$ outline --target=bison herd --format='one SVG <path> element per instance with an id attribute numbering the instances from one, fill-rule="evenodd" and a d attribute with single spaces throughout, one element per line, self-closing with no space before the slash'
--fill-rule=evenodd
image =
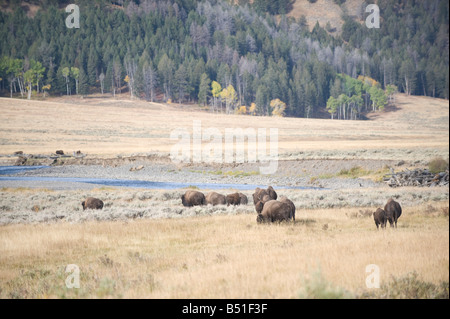
<path id="1" fill-rule="evenodd" d="M 295 204 L 285 196 L 281 196 L 278 200 L 278 195 L 271 185 L 266 189 L 256 188 L 252 196 L 257 216 L 256 221 L 259 223 L 269 223 L 287 221 L 295 221 Z M 248 204 L 248 199 L 246 195 L 238 192 L 226 195 L 215 192 L 210 192 L 205 195 L 201 191 L 188 190 L 181 197 L 182 204 L 186 207 L 209 205 L 215 206 L 218 205 L 244 205 Z M 386 228 L 388 220 L 391 227 L 397 228 L 397 222 L 402 213 L 402 209 L 399 203 L 390 198 L 385 205 L 384 209 L 378 208 L 373 214 L 376 227 Z M 102 209 L 104 204 L 100 199 L 89 197 L 82 203 L 83 210 L 88 209 Z"/>
<path id="2" fill-rule="evenodd" d="M 255 192 L 253 195 L 253 201 L 257 215 L 257 223 L 295 220 L 295 206 L 291 200 L 283 196 L 277 201 L 278 196 L 272 186 L 270 186 L 266 189 L 256 188 Z M 205 195 L 202 192 L 193 190 L 188 190 L 181 197 L 182 204 L 187 207 L 205 205 L 244 205 L 248 204 L 248 199 L 246 195 L 238 192 L 226 195 L 220 194 L 216 192 L 210 192 Z"/>
<path id="3" fill-rule="evenodd" d="M 256 219 L 258 223 L 266 223 L 288 221 L 295 221 L 295 205 L 291 200 L 284 196 L 278 197 L 278 195 L 271 185 L 266 189 L 256 188 L 252 196 L 255 209 L 257 215 Z M 210 192 L 205 195 L 201 191 L 189 190 L 181 196 L 182 204 L 187 207 L 202 205 L 240 205 L 249 203 L 246 195 L 241 193 L 235 193 L 227 195 L 220 194 L 216 192 Z M 385 229 L 388 220 L 392 228 L 397 226 L 397 221 L 402 212 L 400 204 L 390 198 L 383 209 L 379 208 L 373 213 L 375 224 L 378 230 L 379 226 Z"/>

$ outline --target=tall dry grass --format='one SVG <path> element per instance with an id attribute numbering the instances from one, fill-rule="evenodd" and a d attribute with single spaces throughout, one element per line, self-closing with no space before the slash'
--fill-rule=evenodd
<path id="1" fill-rule="evenodd" d="M 172 219 L 112 221 L 23 225 L 8 225 L 0 227 L 0 297 L 5 298 L 177 298 L 290 298 L 309 297 L 308 292 L 318 281 L 317 276 L 340 296 L 353 298 L 370 292 L 365 285 L 367 264 L 377 264 L 380 268 L 381 284 L 387 284 L 399 277 L 415 272 L 422 281 L 437 284 L 446 282 L 448 292 L 449 239 L 448 201 L 413 207 L 406 207 L 399 221 L 398 229 L 377 230 L 369 211 L 353 208 L 300 210 L 297 214 L 297 223 L 257 225 L 253 214 L 231 214 Z M 79 265 L 81 273 L 80 289 L 67 289 L 65 267 L 69 264 Z"/>

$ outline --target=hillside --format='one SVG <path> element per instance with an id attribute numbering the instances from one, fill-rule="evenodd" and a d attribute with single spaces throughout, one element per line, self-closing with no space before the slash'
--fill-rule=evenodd
<path id="1" fill-rule="evenodd" d="M 281 159 L 330 158 L 359 158 L 422 161 L 426 162 L 436 156 L 448 157 L 449 143 L 449 106 L 446 100 L 423 97 L 413 97 L 400 94 L 397 98 L 397 109 L 374 114 L 370 121 L 346 121 L 315 119 L 281 118 L 238 115 L 215 114 L 196 107 L 151 103 L 125 98 L 121 99 L 101 98 L 57 98 L 46 101 L 32 101 L 4 98 L 0 98 L 1 144 L 2 155 L 7 155 L 19 150 L 29 154 L 50 154 L 61 148 L 68 154 L 80 150 L 92 157 L 115 157 L 121 155 L 158 153 L 167 155 L 178 140 L 170 140 L 170 133 L 177 129 L 185 129 L 192 134 L 194 120 L 200 120 L 202 129 L 217 128 L 223 135 L 226 128 L 263 128 L 268 132 L 269 128 L 279 128 L 279 153 Z"/>
<path id="2" fill-rule="evenodd" d="M 41 8 L 36 1 L 2 2 L 0 16 L 0 95 L 36 99 L 46 96 L 76 95 L 83 96 L 107 93 L 113 96 L 126 92 L 134 98 L 156 102 L 196 103 L 231 113 L 251 113 L 259 115 L 279 115 L 306 118 L 319 118 L 325 115 L 340 119 L 363 119 L 371 112 L 385 108 L 393 92 L 449 99 L 448 2 L 441 0 L 433 2 L 379 1 L 382 23 L 380 29 L 370 29 L 364 26 L 360 0 L 349 0 L 338 6 L 334 0 L 304 1 L 239 1 L 240 6 L 217 0 L 111 1 L 79 1 L 80 15 L 80 28 L 72 28 L 65 23 L 69 15 L 59 1 L 48 0 Z M 287 19 L 283 14 L 289 10 Z"/>

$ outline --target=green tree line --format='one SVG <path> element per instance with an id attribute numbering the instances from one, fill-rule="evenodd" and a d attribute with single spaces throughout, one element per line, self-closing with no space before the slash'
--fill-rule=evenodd
<path id="1" fill-rule="evenodd" d="M 0 11 L 0 88 L 4 95 L 32 98 L 33 92 L 55 95 L 100 93 L 114 95 L 125 91 L 133 97 L 156 101 L 195 102 L 217 111 L 238 112 L 243 106 L 253 114 L 279 114 L 300 117 L 314 117 L 327 109 L 330 97 L 337 99 L 342 95 L 354 100 L 339 103 L 331 117 L 345 119 L 359 119 L 362 112 L 379 110 L 383 101 L 373 102 L 380 93 L 363 85 L 362 92 L 349 90 L 350 78 L 356 80 L 360 76 L 373 79 L 378 83 L 375 87 L 387 97 L 388 87 L 397 87 L 400 92 L 448 98 L 448 3 L 440 0 L 429 4 L 389 0 L 379 1 L 383 20 L 381 29 L 369 29 L 347 17 L 341 36 L 333 37 L 317 23 L 310 33 L 304 18 L 295 19 L 284 15 L 293 3 L 288 1 L 239 1 L 237 6 L 233 1 L 206 0 L 74 1 L 80 8 L 80 28 L 68 29 L 64 23 L 68 15 L 64 9 L 69 2 L 48 0 L 33 17 L 29 17 L 23 8 L 12 6 L 13 11 Z"/>

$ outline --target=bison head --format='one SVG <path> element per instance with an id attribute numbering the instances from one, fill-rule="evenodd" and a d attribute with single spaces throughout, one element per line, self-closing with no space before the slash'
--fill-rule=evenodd
<path id="1" fill-rule="evenodd" d="M 264 203 L 260 201 L 258 201 L 255 206 L 256 211 L 258 214 L 262 214 L 261 213 L 263 209 Z"/>
<path id="2" fill-rule="evenodd" d="M 277 194 L 273 188 L 272 186 L 269 186 L 267 190 L 269 194 L 270 197 L 275 200 L 277 199 Z"/>
<path id="3" fill-rule="evenodd" d="M 257 223 L 263 223 L 264 221 L 264 219 L 262 215 L 260 214 L 259 213 L 256 219 Z"/>

